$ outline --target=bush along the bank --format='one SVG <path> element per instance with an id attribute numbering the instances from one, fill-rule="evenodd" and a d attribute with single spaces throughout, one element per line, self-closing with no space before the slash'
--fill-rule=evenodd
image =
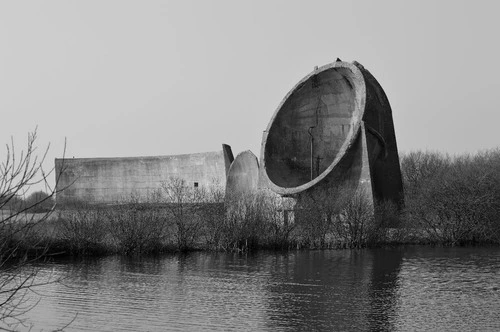
<path id="1" fill-rule="evenodd" d="M 60 212 L 56 223 L 58 232 L 57 237 L 60 242 L 64 242 L 66 247 L 72 255 L 91 255 L 106 252 L 106 247 L 104 242 L 105 234 L 105 214 L 103 210 L 88 204 L 83 204 L 71 210 Z"/>
<path id="2" fill-rule="evenodd" d="M 80 256 L 108 254 L 115 253 L 129 255 L 155 253 L 167 250 L 168 244 L 168 222 L 167 211 L 158 204 L 142 202 L 136 197 L 131 197 L 130 199 L 116 204 L 104 206 L 85 204 L 73 204 L 70 209 L 59 211 L 59 216 L 54 223 L 54 229 L 53 242 L 58 244 L 68 254 Z"/>
<path id="3" fill-rule="evenodd" d="M 226 199 L 223 189 L 217 185 L 196 188 L 190 187 L 182 180 L 173 178 L 165 182 L 158 191 L 146 199 L 133 197 L 113 205 L 103 206 L 84 204 L 73 204 L 59 211 L 59 218 L 51 223 L 53 245 L 57 244 L 58 250 L 74 255 L 91 255 L 107 253 L 117 253 L 129 255 L 192 250 L 243 251 L 258 249 L 285 249 L 358 248 L 388 244 L 428 243 L 443 245 L 500 244 L 500 152 L 494 150 L 477 154 L 454 157 L 434 152 L 413 152 L 402 156 L 401 163 L 405 194 L 405 205 L 402 209 L 389 202 L 373 202 L 367 191 L 359 188 L 338 187 L 313 195 L 303 195 L 298 199 L 284 198 L 266 191 Z"/>
<path id="4" fill-rule="evenodd" d="M 406 198 L 406 217 L 405 224 L 410 228 L 417 229 L 428 242 L 446 245 L 458 245 L 471 244 L 500 243 L 500 224 L 498 219 L 500 210 L 500 150 L 496 149 L 472 155 L 463 155 L 453 158 L 447 155 L 433 152 L 414 152 L 404 155 L 401 160 L 401 165 Z"/>
<path id="5" fill-rule="evenodd" d="M 232 198 L 226 202 L 226 209 L 227 211 L 225 216 L 221 246 L 224 250 L 242 251 L 259 248 L 276 249 L 286 249 L 292 246 L 295 241 L 293 234 L 296 225 L 285 216 L 286 212 L 283 207 L 283 202 L 278 197 L 264 193 L 252 194 L 241 195 Z"/>
<path id="6" fill-rule="evenodd" d="M 315 248 L 360 248 L 388 241 L 387 233 L 393 219 L 399 217 L 399 212 L 394 206 L 380 202 L 375 206 L 366 187 L 356 188 L 343 186 L 312 194 L 302 196 L 295 211 L 295 218 L 297 225 L 296 232 L 299 239 L 298 247 Z M 381 214 L 375 214 L 375 210 Z"/>

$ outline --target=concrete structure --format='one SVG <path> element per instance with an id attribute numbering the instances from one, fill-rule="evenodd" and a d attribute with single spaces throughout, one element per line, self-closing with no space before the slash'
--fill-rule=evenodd
<path id="1" fill-rule="evenodd" d="M 249 195 L 256 193 L 258 189 L 259 175 L 259 167 L 257 158 L 251 151 L 247 150 L 237 155 L 236 159 L 232 163 L 228 173 L 226 184 L 226 199 L 230 199 L 234 198 L 237 199 L 243 195 Z"/>
<path id="2" fill-rule="evenodd" d="M 162 181 L 168 181 L 171 177 L 183 179 L 188 186 L 200 187 L 220 186 L 225 189 L 226 181 L 226 176 L 233 157 L 230 146 L 224 145 L 222 151 L 168 156 L 113 158 L 87 158 L 55 159 L 56 174 L 62 174 L 57 182 L 57 189 L 67 188 L 57 195 L 58 202 L 79 201 L 106 203 L 114 203 L 130 199 L 132 195 L 145 198 L 156 190 L 160 188 Z"/>
<path id="3" fill-rule="evenodd" d="M 338 60 L 333 63 L 317 68 L 296 84 L 279 105 L 264 133 L 261 147 L 260 164 L 250 151 L 243 152 L 234 160 L 231 148 L 223 144 L 223 151 L 173 156 L 120 158 L 56 159 L 56 174 L 63 173 L 57 184 L 58 189 L 70 186 L 59 194 L 58 201 L 77 200 L 111 203 L 127 199 L 132 195 L 147 196 L 159 188 L 162 182 L 172 177 L 183 179 L 189 187 L 208 186 L 216 184 L 226 189 L 227 196 L 236 196 L 260 190 L 286 198 L 282 200 L 283 210 L 292 210 L 304 195 L 322 194 L 336 187 L 352 193 L 362 187 L 374 203 L 388 200 L 401 205 L 403 198 L 402 182 L 391 108 L 383 89 L 369 71 L 357 62 L 349 63 Z"/>
<path id="4" fill-rule="evenodd" d="M 400 204 L 403 198 L 402 182 L 391 109 L 385 93 L 374 77 L 361 65 L 356 62 L 350 63 L 339 61 L 317 68 L 296 84 L 279 105 L 263 135 L 260 166 L 260 187 L 268 189 L 284 197 L 299 197 L 304 194 L 311 194 L 323 192 L 328 188 L 337 187 L 356 189 L 363 187 L 376 203 L 385 199 Z"/>

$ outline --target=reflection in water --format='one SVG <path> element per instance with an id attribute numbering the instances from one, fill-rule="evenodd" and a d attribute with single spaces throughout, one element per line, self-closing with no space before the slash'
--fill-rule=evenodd
<path id="1" fill-rule="evenodd" d="M 368 282 L 370 266 L 369 262 L 359 262 L 368 258 L 355 251 L 312 251 L 310 252 L 294 254 L 288 262 L 287 268 L 280 271 L 275 271 L 273 278 L 274 282 L 269 285 L 269 304 L 273 315 L 273 322 L 277 326 L 270 326 L 270 330 L 279 327 L 289 330 L 303 331 L 308 330 L 344 330 L 349 326 L 359 329 L 363 324 L 364 318 L 353 320 L 353 314 L 364 315 L 366 306 L 366 287 Z"/>
<path id="2" fill-rule="evenodd" d="M 379 250 L 371 250 L 373 265 L 369 289 L 370 307 L 370 311 L 368 317 L 369 326 L 371 331 L 390 331 L 394 330 L 394 318 L 396 314 L 397 292 L 398 281 L 403 255 L 402 251 L 397 249 L 391 250 Z"/>
<path id="3" fill-rule="evenodd" d="M 336 330 L 379 330 L 388 326 L 388 314 L 394 311 L 396 279 L 402 257 L 399 251 L 373 250 L 375 251 L 315 251 L 286 256 L 271 265 L 276 267 L 281 266 L 281 271 L 274 271 L 273 277 L 274 282 L 269 285 L 269 294 L 270 308 L 274 325 L 270 325 L 269 329 L 281 328 L 298 331 L 309 330 L 329 331 Z"/>
<path id="4" fill-rule="evenodd" d="M 41 275 L 52 273 L 65 278 L 63 283 L 52 284 L 38 290 L 42 300 L 28 315 L 28 321 L 34 325 L 33 330 L 49 330 L 61 327 L 75 318 L 68 331 L 217 331 L 221 330 L 276 331 L 386 330 L 391 331 L 424 330 L 500 330 L 500 319 L 497 313 L 500 307 L 500 248 L 444 249 L 418 247 L 404 249 L 312 251 L 243 255 L 223 253 L 198 253 L 138 259 L 114 257 L 82 261 L 62 261 L 42 265 Z"/>

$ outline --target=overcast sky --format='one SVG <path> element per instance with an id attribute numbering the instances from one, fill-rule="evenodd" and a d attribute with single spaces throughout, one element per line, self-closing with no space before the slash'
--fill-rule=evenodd
<path id="1" fill-rule="evenodd" d="M 222 143 L 231 144 L 234 154 L 249 149 L 259 156 L 262 133 L 279 103 L 288 91 L 314 68 L 334 61 L 338 57 L 345 61 L 357 60 L 375 76 L 385 91 L 392 107 L 399 151 L 438 150 L 452 154 L 476 151 L 499 146 L 500 36 L 499 1 L 153 1 L 4 1 L 0 2 L 0 142 L 7 142 L 12 135 L 20 148 L 25 141 L 27 133 L 38 126 L 40 147 L 51 143 L 48 166 L 53 166 L 53 158 L 61 156 L 65 137 L 68 143 L 66 155 L 70 157 L 105 157 L 163 155 L 220 150 Z"/>

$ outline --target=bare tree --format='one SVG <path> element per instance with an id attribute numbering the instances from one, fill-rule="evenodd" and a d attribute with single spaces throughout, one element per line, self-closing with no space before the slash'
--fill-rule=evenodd
<path id="1" fill-rule="evenodd" d="M 343 206 L 349 202 L 346 200 L 352 196 L 354 189 L 347 186 L 334 186 L 321 190 L 303 194 L 300 198 L 299 206 L 300 208 L 297 212 L 299 216 L 300 230 L 302 237 L 302 244 L 311 248 L 324 248 L 329 237 L 330 239 L 334 233 L 334 227 L 337 220 L 336 217 L 340 212 Z"/>
<path id="2" fill-rule="evenodd" d="M 263 241 L 268 232 L 268 220 L 265 219 L 265 210 L 266 206 L 264 206 L 265 201 L 262 196 L 256 193 L 246 193 L 241 195 L 232 197 L 227 209 L 226 216 L 224 222 L 224 238 L 222 242 L 224 250 L 233 251 L 245 251 L 249 249 L 259 246 L 259 239 Z"/>
<path id="3" fill-rule="evenodd" d="M 72 255 L 86 255 L 105 251 L 103 242 L 104 242 L 106 226 L 105 225 L 106 215 L 103 208 L 84 202 L 77 204 L 73 204 L 71 209 L 58 212 L 58 224 L 60 227 L 59 234 L 62 240 L 67 243 Z"/>
<path id="4" fill-rule="evenodd" d="M 500 212 L 500 153 L 497 149 L 473 155 L 463 155 L 452 158 L 442 154 L 416 152 L 404 156 L 402 160 L 402 166 L 407 196 L 406 205 L 409 219 L 414 226 L 419 226 L 428 237 L 428 241 L 451 245 L 482 242 L 500 242 L 500 229 L 497 216 Z"/>
<path id="5" fill-rule="evenodd" d="M 295 241 L 293 233 L 297 225 L 294 219 L 293 209 L 295 204 L 294 200 L 277 196 L 277 195 L 262 192 L 257 197 L 257 210 L 261 212 L 259 214 L 266 227 L 261 228 L 261 233 L 266 241 L 265 245 L 269 247 L 284 249 L 289 247 Z"/>
<path id="6" fill-rule="evenodd" d="M 105 209 L 105 214 L 109 233 L 114 240 L 117 248 L 117 252 L 128 255 L 149 253 L 161 251 L 165 236 L 165 211 L 159 207 L 157 195 L 151 195 L 144 201 L 141 196 L 133 195 L 128 199 L 123 201 L 119 204 Z"/>
<path id="7" fill-rule="evenodd" d="M 204 205 L 202 213 L 204 222 L 203 233 L 207 249 L 214 250 L 219 250 L 223 249 L 222 240 L 224 238 L 225 212 L 225 190 L 215 178 L 212 185 L 206 190 L 206 202 Z"/>
<path id="8" fill-rule="evenodd" d="M 342 207 L 339 213 L 335 217 L 335 230 L 337 234 L 346 244 L 350 248 L 360 248 L 367 245 L 371 236 L 372 236 L 378 231 L 375 222 L 374 208 L 368 193 L 363 189 L 357 189 L 352 195 L 341 197 L 341 201 Z"/>
<path id="9" fill-rule="evenodd" d="M 6 146 L 6 158 L 0 165 L 0 323 L 5 330 L 13 330 L 24 322 L 23 316 L 33 307 L 29 303 L 28 296 L 34 287 L 54 281 L 49 278 L 39 278 L 37 274 L 38 270 L 31 263 L 43 257 L 47 249 L 34 234 L 38 226 L 48 219 L 53 210 L 54 206 L 42 213 L 33 214 L 28 212 L 53 200 L 56 193 L 56 187 L 49 184 L 48 177 L 52 175 L 54 168 L 47 172 L 42 168 L 50 146 L 48 146 L 39 156 L 37 148 L 37 135 L 36 130 L 29 133 L 25 150 L 19 152 L 15 147 L 13 138 Z M 25 201 L 19 198 L 25 197 L 34 187 L 44 187 L 46 194 L 35 200 Z"/>
<path id="10" fill-rule="evenodd" d="M 172 177 L 167 181 L 162 183 L 161 188 L 162 199 L 171 215 L 175 231 L 175 235 L 177 246 L 180 251 L 185 251 L 193 247 L 198 239 L 200 232 L 203 227 L 202 211 L 207 201 L 207 190 L 203 187 L 188 187 L 184 179 Z"/>

